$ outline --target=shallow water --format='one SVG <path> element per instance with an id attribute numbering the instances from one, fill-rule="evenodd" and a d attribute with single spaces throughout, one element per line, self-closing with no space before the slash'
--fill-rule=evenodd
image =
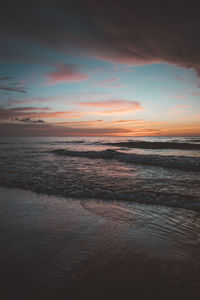
<path id="1" fill-rule="evenodd" d="M 0 296 L 4 299 L 73 299 L 160 299 L 177 300 L 190 299 L 195 300 L 200 298 L 199 278 L 200 274 L 200 213 L 189 210 L 152 205 L 113 201 L 109 202 L 104 201 L 73 199 L 39 195 L 26 191 L 0 188 L 0 217 L 1 237 L 0 260 L 1 268 L 0 272 L 1 284 Z"/>
<path id="2" fill-rule="evenodd" d="M 191 144 L 200 145 L 199 138 L 183 137 L 168 138 L 156 137 L 147 138 L 103 137 L 57 137 L 45 138 L 1 138 L 0 143 L 0 184 L 3 186 L 14 187 L 18 187 L 42 193 L 75 198 L 89 198 L 109 200 L 114 200 L 138 202 L 200 210 L 200 150 L 169 149 L 169 144 L 165 147 L 166 143 L 180 144 L 193 145 Z M 115 143 L 123 142 L 127 143 L 134 141 L 144 141 L 148 142 L 151 148 L 154 143 L 163 143 L 162 149 L 145 149 L 118 147 Z M 60 155 L 60 149 L 64 149 L 65 155 Z"/>

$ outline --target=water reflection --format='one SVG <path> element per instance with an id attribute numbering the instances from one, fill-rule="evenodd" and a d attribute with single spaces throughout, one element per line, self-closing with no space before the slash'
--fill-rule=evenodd
<path id="1" fill-rule="evenodd" d="M 10 295 L 21 295 L 22 299 L 40 299 L 65 299 L 70 296 L 70 299 L 108 299 L 125 297 L 126 300 L 133 292 L 137 299 L 146 299 L 151 296 L 155 299 L 185 299 L 198 299 L 199 292 L 200 258 L 199 247 L 200 217 L 199 213 L 186 210 L 147 205 L 89 200 L 79 200 L 40 196 L 26 191 L 1 189 L 0 211 L 2 232 L 1 237 L 1 250 L 0 261 L 3 287 L 2 291 Z M 12 290 L 7 287 L 12 286 Z"/>

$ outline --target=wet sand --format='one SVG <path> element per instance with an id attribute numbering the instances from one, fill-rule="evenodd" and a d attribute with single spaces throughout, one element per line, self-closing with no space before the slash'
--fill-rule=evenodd
<path id="1" fill-rule="evenodd" d="M 200 288 L 199 284 L 200 272 L 200 214 L 191 210 L 178 209 L 156 206 L 114 202 L 107 202 L 91 200 L 76 200 L 37 194 L 27 191 L 15 189 L 0 188 L 0 295 L 0 299 L 27 299 L 42 300 L 51 299 L 55 300 L 66 299 L 171 299 L 200 299 Z"/>

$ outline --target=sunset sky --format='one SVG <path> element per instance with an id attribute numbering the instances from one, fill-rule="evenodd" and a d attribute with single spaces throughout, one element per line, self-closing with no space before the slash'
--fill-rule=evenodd
<path id="1" fill-rule="evenodd" d="M 181 1 L 149 1 L 107 0 L 39 1 L 7 1 L 1 6 L 0 17 L 0 136 L 44 136 L 89 135 L 141 136 L 148 135 L 170 136 L 181 135 L 200 135 L 200 19 L 196 1 L 185 2 Z"/>

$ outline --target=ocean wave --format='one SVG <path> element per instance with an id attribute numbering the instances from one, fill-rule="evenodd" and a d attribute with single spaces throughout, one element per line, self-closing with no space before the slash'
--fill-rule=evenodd
<path id="1" fill-rule="evenodd" d="M 76 151 L 61 149 L 57 149 L 50 152 L 60 155 L 75 157 L 83 157 L 93 159 L 114 159 L 125 163 L 129 163 L 146 165 L 160 167 L 175 169 L 186 171 L 195 171 L 200 172 L 200 158 L 196 157 L 171 156 L 155 155 L 131 154 L 121 152 L 111 149 L 100 151 Z"/>
<path id="2" fill-rule="evenodd" d="M 200 150 L 200 144 L 185 143 L 171 142 L 158 142 L 140 141 L 132 141 L 128 140 L 130 141 L 120 142 L 116 142 L 106 143 L 104 144 L 109 146 L 124 147 L 131 148 L 150 149 L 171 149 L 190 150 Z"/>
<path id="3" fill-rule="evenodd" d="M 63 140 L 61 141 L 46 141 L 46 145 L 47 144 L 81 144 L 86 143 L 86 141 L 80 140 L 71 140 L 65 141 L 67 140 Z M 43 142 L 44 143 L 45 145 L 45 142 Z"/>
<path id="4" fill-rule="evenodd" d="M 184 195 L 176 193 L 165 192 L 145 191 L 140 190 L 131 192 L 110 190 L 106 188 L 91 188 L 77 185 L 75 189 L 74 185 L 73 188 L 67 188 L 65 184 L 61 184 L 61 182 L 57 182 L 52 176 L 52 182 L 47 183 L 41 178 L 40 182 L 37 180 L 17 180 L 15 177 L 15 181 L 10 180 L 0 179 L 0 186 L 19 188 L 26 190 L 30 190 L 37 193 L 64 197 L 68 198 L 88 200 L 91 199 L 107 201 L 111 201 L 134 202 L 138 203 L 180 208 L 189 209 L 196 211 L 200 211 L 200 202 L 198 197 L 193 195 Z"/>
<path id="5" fill-rule="evenodd" d="M 187 141 L 198 143 L 200 143 L 200 139 L 190 139 Z"/>
<path id="6" fill-rule="evenodd" d="M 82 140 L 81 140 L 74 140 L 70 141 L 65 141 L 62 143 L 70 143 L 81 144 L 86 142 Z"/>

